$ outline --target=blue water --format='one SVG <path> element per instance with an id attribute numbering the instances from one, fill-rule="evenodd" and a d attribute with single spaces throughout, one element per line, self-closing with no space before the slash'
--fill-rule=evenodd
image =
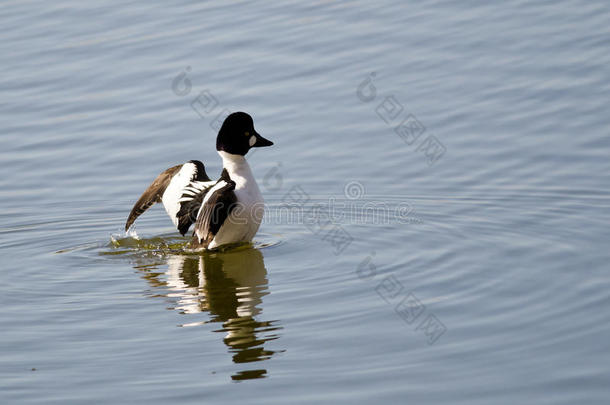
<path id="1" fill-rule="evenodd" d="M 174 2 L 164 5 L 142 2 L 8 1 L 0 14 L 0 246 L 0 402 L 4 404 L 137 403 L 362 403 L 543 404 L 606 403 L 610 392 L 610 278 L 608 274 L 610 231 L 610 114 L 610 6 L 601 1 L 509 2 L 299 2 Z M 276 143 L 248 157 L 267 203 L 266 217 L 252 247 L 204 255 L 190 255 L 161 207 L 154 207 L 137 221 L 137 239 L 121 230 L 133 202 L 161 170 L 190 159 L 202 160 L 213 177 L 222 171 L 214 146 L 218 122 L 229 110 L 251 112 L 258 132 Z"/>

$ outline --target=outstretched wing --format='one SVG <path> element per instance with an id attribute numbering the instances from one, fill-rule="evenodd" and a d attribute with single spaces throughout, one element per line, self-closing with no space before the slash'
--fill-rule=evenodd
<path id="1" fill-rule="evenodd" d="M 125 225 L 125 231 L 127 231 L 137 218 L 151 206 L 162 201 L 162 197 L 173 177 L 179 172 L 183 165 L 176 165 L 166 170 L 159 175 L 144 192 L 134 205 L 129 215 Z"/>
<path id="2" fill-rule="evenodd" d="M 144 192 L 135 204 L 130 213 L 125 225 L 126 232 L 137 218 L 151 206 L 156 203 L 163 202 L 165 209 L 175 225 L 184 235 L 195 219 L 192 215 L 190 219 L 183 214 L 180 218 L 179 213 L 187 204 L 192 209 L 192 204 L 201 204 L 203 196 L 207 190 L 215 184 L 207 175 L 203 164 L 199 161 L 192 160 L 184 164 L 171 167 L 160 174 Z"/>
<path id="3" fill-rule="evenodd" d="M 198 215 L 193 237 L 193 245 L 206 247 L 212 241 L 231 212 L 234 208 L 237 200 L 233 190 L 235 189 L 235 184 L 230 178 L 225 168 L 217 183 L 208 191 L 203 200 Z"/>

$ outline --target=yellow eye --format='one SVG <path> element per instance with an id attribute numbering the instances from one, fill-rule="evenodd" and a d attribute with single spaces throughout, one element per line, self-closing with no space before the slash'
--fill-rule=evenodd
<path id="1" fill-rule="evenodd" d="M 251 134 L 249 132 L 245 132 L 245 136 L 249 136 Z"/>

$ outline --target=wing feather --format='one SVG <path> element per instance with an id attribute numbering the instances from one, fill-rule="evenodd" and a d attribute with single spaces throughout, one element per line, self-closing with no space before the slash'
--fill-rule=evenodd
<path id="1" fill-rule="evenodd" d="M 196 218 L 191 215 L 185 215 L 199 208 L 207 190 L 214 184 L 207 175 L 203 163 L 196 160 L 192 160 L 184 164 L 173 166 L 160 174 L 144 192 L 132 208 L 125 225 L 126 232 L 139 216 L 156 203 L 163 202 L 168 213 L 180 232 L 184 235 Z M 174 178 L 182 178 L 171 183 Z M 169 196 L 164 194 L 168 191 Z"/>
<path id="2" fill-rule="evenodd" d="M 160 174 L 156 178 L 140 197 L 134 205 L 129 215 L 125 225 L 125 231 L 127 231 L 139 216 L 147 210 L 151 206 L 162 201 L 162 196 L 174 175 L 180 170 L 183 165 L 176 165 L 166 170 Z"/>
<path id="3" fill-rule="evenodd" d="M 197 217 L 192 245 L 206 247 L 214 238 L 234 207 L 237 200 L 233 191 L 235 188 L 235 183 L 229 177 L 228 173 L 224 170 L 222 175 L 218 182 L 208 192 L 203 201 Z"/>

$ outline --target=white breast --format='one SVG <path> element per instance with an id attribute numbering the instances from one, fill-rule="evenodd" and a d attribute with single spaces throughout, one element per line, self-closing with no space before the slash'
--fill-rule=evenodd
<path id="1" fill-rule="evenodd" d="M 222 151 L 218 151 L 223 160 L 223 165 L 228 171 L 230 177 L 236 184 L 234 192 L 237 199 L 237 206 L 231 213 L 211 243 L 207 248 L 214 248 L 222 244 L 240 242 L 250 242 L 258 230 L 263 217 L 264 209 L 264 201 L 260 191 L 247 162 L 243 156 L 230 154 Z"/>

